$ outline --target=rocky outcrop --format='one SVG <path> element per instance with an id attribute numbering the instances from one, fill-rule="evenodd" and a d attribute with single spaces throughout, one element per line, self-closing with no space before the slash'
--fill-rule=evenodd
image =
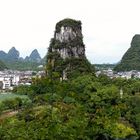
<path id="1" fill-rule="evenodd" d="M 51 42 L 48 50 L 47 59 L 47 74 L 49 75 L 57 72 L 57 74 L 59 74 L 62 79 L 66 79 L 70 77 L 72 77 L 72 75 L 76 75 L 84 73 L 91 71 L 91 66 L 87 59 L 86 60 L 85 51 L 85 46 L 83 42 L 82 30 L 81 25 L 81 23 L 82 22 L 71 19 L 64 19 L 56 24 L 55 32 L 54 34 L 54 38 L 51 39 Z"/>
<path id="2" fill-rule="evenodd" d="M 140 35 L 138 34 L 136 34 L 133 38 L 131 42 L 131 46 L 126 52 L 123 56 L 120 62 L 114 69 L 114 70 L 119 71 L 125 71 L 136 70 L 140 70 Z"/>
<path id="3" fill-rule="evenodd" d="M 60 27 L 60 32 L 56 32 L 55 36 L 56 40 L 59 40 L 61 42 L 71 42 L 69 41 L 74 40 L 78 35 L 78 37 L 82 37 L 81 30 L 79 29 L 76 30 L 78 31 L 75 31 L 71 28 L 73 27 L 65 27 L 62 25 L 61 29 Z"/>

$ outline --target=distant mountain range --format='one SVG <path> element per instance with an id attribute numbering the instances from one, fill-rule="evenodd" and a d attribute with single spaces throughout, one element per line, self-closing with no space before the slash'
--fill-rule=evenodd
<path id="1" fill-rule="evenodd" d="M 41 62 L 41 58 L 39 53 L 38 53 L 37 49 L 35 49 L 31 52 L 30 56 L 26 56 L 25 59 L 25 61 L 37 62 Z"/>
<path id="2" fill-rule="evenodd" d="M 7 53 L 2 50 L 0 52 L 0 62 L 1 62 L 0 64 L 4 64 L 5 65 L 4 69 L 6 67 L 10 69 L 19 70 L 29 70 L 38 69 L 36 68 L 40 65 L 43 65 L 45 62 L 45 57 L 43 58 L 42 59 L 37 49 L 34 49 L 29 56 L 27 56 L 24 58 L 20 57 L 20 52 L 14 47 L 13 47 L 7 52 L 9 53 Z M 3 65 L 2 66 L 3 68 Z"/>
<path id="3" fill-rule="evenodd" d="M 0 60 L 5 61 L 20 61 L 31 62 L 35 62 L 40 63 L 42 59 L 41 59 L 40 55 L 37 50 L 38 49 L 34 49 L 29 56 L 26 56 L 25 59 L 21 57 L 20 56 L 20 52 L 14 47 L 12 47 L 8 52 L 8 53 L 5 52 L 1 50 L 0 53 Z"/>

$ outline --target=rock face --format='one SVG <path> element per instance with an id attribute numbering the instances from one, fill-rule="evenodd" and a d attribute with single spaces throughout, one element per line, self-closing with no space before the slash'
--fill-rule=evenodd
<path id="1" fill-rule="evenodd" d="M 131 46 L 123 56 L 121 62 L 116 66 L 114 70 L 119 71 L 125 71 L 136 70 L 140 70 L 140 35 L 138 34 L 136 34 L 133 38 L 131 44 Z"/>
<path id="2" fill-rule="evenodd" d="M 91 70 L 91 66 L 89 62 L 87 60 L 85 54 L 85 46 L 83 42 L 83 39 L 81 25 L 81 23 L 82 22 L 71 19 L 64 19 L 56 24 L 55 32 L 54 34 L 54 38 L 51 39 L 51 42 L 48 50 L 47 59 L 47 74 L 49 75 L 55 72 L 55 73 L 59 74 L 59 75 L 62 79 L 66 79 L 72 76 L 72 75 L 76 75 L 88 72 L 92 71 Z"/>

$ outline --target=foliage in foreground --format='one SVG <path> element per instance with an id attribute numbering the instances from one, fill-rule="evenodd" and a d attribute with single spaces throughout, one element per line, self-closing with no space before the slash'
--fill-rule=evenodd
<path id="1" fill-rule="evenodd" d="M 125 139 L 134 140 L 140 136 L 140 96 L 137 90 L 134 89 L 133 84 L 138 82 L 138 80 L 130 80 L 118 79 L 112 80 L 107 77 L 103 75 L 98 78 L 92 75 L 85 75 L 70 81 L 65 81 L 61 82 L 58 80 L 46 79 L 48 78 L 40 79 L 36 79 L 33 85 L 28 90 L 28 94 L 32 101 L 35 105 L 31 108 L 25 109 L 17 114 L 17 116 L 9 119 L 2 120 L 0 130 L 0 136 L 2 140 L 16 139 L 20 139 L 27 140 L 25 139 L 36 140 L 40 139 L 43 140 L 97 140 L 113 140 L 117 139 L 121 140 Z M 124 94 L 122 98 L 119 93 L 120 87 L 124 89 Z M 20 89 L 16 89 L 17 94 Z"/>

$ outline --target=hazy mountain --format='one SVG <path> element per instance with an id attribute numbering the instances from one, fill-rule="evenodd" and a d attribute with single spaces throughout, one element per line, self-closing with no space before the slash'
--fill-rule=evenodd
<path id="1" fill-rule="evenodd" d="M 26 56 L 24 60 L 25 62 L 28 61 L 29 61 L 29 56 Z"/>
<path id="2" fill-rule="evenodd" d="M 20 58 L 20 52 L 14 47 L 12 47 L 8 52 L 8 53 L 5 52 L 1 50 L 0 53 L 0 60 L 8 61 L 6 60 L 10 61 L 14 61 L 12 60 L 17 61 L 26 61 L 35 62 L 39 62 L 37 63 L 41 62 L 41 58 L 39 53 L 37 49 L 35 49 L 31 52 L 30 56 L 26 56 L 24 60 L 21 56 Z"/>
<path id="3" fill-rule="evenodd" d="M 3 51 L 0 51 L 0 58 L 1 60 L 6 59 L 7 55 L 8 54 Z"/>
<path id="4" fill-rule="evenodd" d="M 19 51 L 15 49 L 17 48 L 13 47 L 12 47 L 7 54 L 7 59 L 10 60 L 18 60 L 19 59 L 19 55 L 20 55 Z"/>
<path id="5" fill-rule="evenodd" d="M 36 62 L 38 63 L 41 62 L 41 58 L 39 53 L 38 53 L 37 49 L 34 49 L 31 53 L 29 57 L 27 56 L 25 59 L 25 61 Z"/>
<path id="6" fill-rule="evenodd" d="M 2 60 L 6 65 L 9 69 L 25 70 L 31 70 L 37 68 L 38 66 L 43 64 L 42 60 L 39 53 L 38 53 L 37 49 L 35 49 L 31 52 L 30 56 L 26 56 L 25 59 L 21 57 L 20 56 L 20 52 L 14 47 L 12 47 L 8 52 L 8 53 L 5 52 L 1 50 L 0 53 L 0 60 Z"/>

